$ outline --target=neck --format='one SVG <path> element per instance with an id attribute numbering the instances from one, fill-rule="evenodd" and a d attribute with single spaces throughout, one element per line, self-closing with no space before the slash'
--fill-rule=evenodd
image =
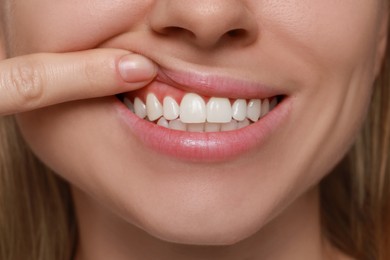
<path id="1" fill-rule="evenodd" d="M 149 235 L 145 232 L 115 215 L 109 211 L 79 190 L 73 190 L 79 227 L 79 245 L 76 260 L 101 260 L 106 259 L 121 260 L 144 259 L 227 259 L 271 259 L 275 260 L 290 259 L 325 259 L 325 244 L 321 235 L 319 209 L 318 188 L 308 192 L 298 199 L 271 222 L 252 236 L 236 244 L 227 246 L 197 246 L 177 244 L 162 241 Z"/>

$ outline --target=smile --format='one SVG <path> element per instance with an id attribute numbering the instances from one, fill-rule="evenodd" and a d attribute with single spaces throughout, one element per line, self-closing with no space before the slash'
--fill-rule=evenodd
<path id="1" fill-rule="evenodd" d="M 118 95 L 118 108 L 123 119 L 130 130 L 146 147 L 163 154 L 179 159 L 200 162 L 214 162 L 230 160 L 261 146 L 285 120 L 291 107 L 291 98 L 280 91 L 259 85 L 214 77 L 200 78 L 193 75 L 187 78 L 184 74 L 164 76 L 158 78 L 143 89 Z"/>
<path id="2" fill-rule="evenodd" d="M 169 96 L 164 96 L 162 103 L 154 93 L 148 93 L 145 101 L 138 97 L 133 98 L 128 96 L 120 98 L 130 111 L 134 113 L 140 118 L 154 123 L 160 126 L 174 130 L 194 132 L 209 132 L 232 131 L 246 127 L 258 121 L 275 108 L 283 97 L 275 97 L 263 99 L 252 99 L 248 100 L 242 99 L 231 100 L 227 98 L 215 97 L 208 98 L 207 102 L 200 95 L 193 93 L 186 93 L 180 102 Z"/>

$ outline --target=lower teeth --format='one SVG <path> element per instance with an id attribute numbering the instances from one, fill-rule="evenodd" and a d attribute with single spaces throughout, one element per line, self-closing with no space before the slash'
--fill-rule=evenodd
<path id="1" fill-rule="evenodd" d="M 217 132 L 232 131 L 243 128 L 254 123 L 247 119 L 242 121 L 238 121 L 234 120 L 228 123 L 184 123 L 179 119 L 168 121 L 162 117 L 155 123 L 160 126 L 174 130 L 182 131 L 195 132 Z"/>

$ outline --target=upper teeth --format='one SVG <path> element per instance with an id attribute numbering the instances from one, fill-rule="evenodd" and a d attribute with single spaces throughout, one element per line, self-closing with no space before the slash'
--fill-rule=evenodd
<path id="1" fill-rule="evenodd" d="M 236 99 L 231 106 L 231 101 L 227 98 L 213 97 L 206 103 L 202 97 L 193 93 L 189 93 L 185 94 L 179 106 L 174 98 L 168 96 L 164 98 L 162 105 L 154 93 L 148 93 L 146 100 L 146 104 L 139 98 L 135 98 L 133 103 L 126 97 L 123 102 L 140 118 L 147 118 L 151 121 L 157 121 L 158 125 L 178 130 L 184 130 L 200 132 L 204 131 L 211 132 L 233 130 L 247 126 L 252 122 L 257 121 L 275 107 L 278 99 L 274 98 L 270 101 L 269 99 L 252 99 L 247 102 L 245 99 Z"/>

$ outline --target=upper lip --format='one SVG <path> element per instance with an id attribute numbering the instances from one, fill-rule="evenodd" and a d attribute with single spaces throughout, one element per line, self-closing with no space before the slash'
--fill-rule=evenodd
<path id="1" fill-rule="evenodd" d="M 233 98 L 244 98 L 248 99 L 253 98 L 258 98 L 263 99 L 286 94 L 276 87 L 257 82 L 234 78 L 208 73 L 201 72 L 172 70 L 161 67 L 160 66 L 156 79 L 158 81 L 187 92 L 193 92 L 205 96 L 209 96 Z"/>
<path id="2" fill-rule="evenodd" d="M 253 66 L 249 68 L 235 68 L 233 64 L 227 68 L 216 66 L 210 66 L 199 64 L 189 62 L 174 55 L 162 54 L 158 52 L 151 51 L 144 43 L 141 44 L 136 38 L 129 38 L 125 34 L 114 38 L 99 46 L 106 48 L 115 48 L 127 50 L 136 53 L 138 53 L 150 59 L 158 64 L 159 68 L 157 76 L 155 80 L 186 92 L 193 92 L 205 96 L 213 97 L 244 98 L 249 99 L 254 98 L 258 98 L 262 99 L 277 96 L 289 96 L 296 89 L 289 82 L 280 78 L 272 78 L 267 68 L 258 67 L 253 71 Z M 263 73 L 256 73 L 256 70 L 262 70 Z"/>
<path id="3" fill-rule="evenodd" d="M 262 76 L 252 74 L 248 77 L 243 72 L 249 72 L 243 68 L 234 69 L 230 68 L 225 70 L 223 67 L 209 67 L 198 64 L 190 63 L 176 57 L 160 55 L 156 55 L 142 49 L 145 47 L 134 47 L 134 49 L 128 49 L 129 43 L 120 41 L 103 46 L 106 48 L 117 48 L 126 50 L 141 54 L 157 63 L 159 67 L 157 76 L 155 80 L 183 91 L 196 93 L 203 96 L 216 97 L 225 97 L 233 99 L 242 98 L 248 99 L 255 98 L 263 99 L 278 96 L 286 96 L 290 94 L 292 90 L 291 86 L 282 86 L 278 84 L 272 84 L 269 77 L 266 81 L 258 78 Z"/>

